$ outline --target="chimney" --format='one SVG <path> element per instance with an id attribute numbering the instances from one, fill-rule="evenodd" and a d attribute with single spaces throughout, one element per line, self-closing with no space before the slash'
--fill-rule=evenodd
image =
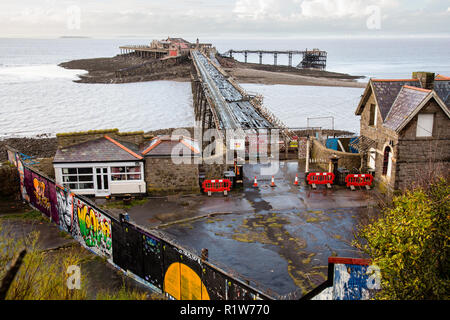
<path id="1" fill-rule="evenodd" d="M 412 77 L 414 79 L 418 79 L 420 82 L 423 89 L 433 90 L 434 88 L 434 84 L 435 74 L 431 72 L 413 72 Z"/>

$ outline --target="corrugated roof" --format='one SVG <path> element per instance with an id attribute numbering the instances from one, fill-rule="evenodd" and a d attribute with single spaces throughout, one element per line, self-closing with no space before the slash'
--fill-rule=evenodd
<path id="1" fill-rule="evenodd" d="M 137 161 L 143 159 L 138 153 L 138 147 L 130 143 L 118 141 L 110 138 L 111 137 L 103 137 L 98 139 L 88 141 L 72 146 L 66 148 L 58 149 L 54 158 L 53 162 L 58 163 L 89 162 L 102 162 L 125 161 Z"/>
<path id="2" fill-rule="evenodd" d="M 404 85 L 401 89 L 398 95 L 389 111 L 383 124 L 386 127 L 396 132 L 401 126 L 411 115 L 419 106 L 424 100 L 432 91 L 410 86 Z"/>

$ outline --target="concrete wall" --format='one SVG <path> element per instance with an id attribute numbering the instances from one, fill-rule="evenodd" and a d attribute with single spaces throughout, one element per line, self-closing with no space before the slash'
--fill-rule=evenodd
<path id="1" fill-rule="evenodd" d="M 174 164 L 170 157 L 146 157 L 145 162 L 145 180 L 147 184 L 147 190 L 149 194 L 167 194 L 179 192 L 190 193 L 200 193 L 199 181 L 198 177 L 199 173 L 198 165 L 193 163 L 193 158 L 192 160 L 192 164 Z"/>
<path id="2" fill-rule="evenodd" d="M 360 169 L 361 163 L 361 158 L 360 154 L 350 153 L 333 150 L 327 148 L 316 139 L 312 137 L 311 150 L 311 158 L 312 162 L 325 171 L 328 171 L 330 158 L 334 155 L 339 157 L 338 165 L 340 168 L 343 167 L 349 170 L 356 168 Z"/>

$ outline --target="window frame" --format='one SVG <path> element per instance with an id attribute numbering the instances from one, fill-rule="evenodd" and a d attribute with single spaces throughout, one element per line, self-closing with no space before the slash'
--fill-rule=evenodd
<path id="1" fill-rule="evenodd" d="M 61 181 L 63 186 L 68 188 L 72 190 L 95 190 L 95 184 L 94 169 L 91 167 L 62 167 L 61 170 Z M 79 173 L 79 169 L 91 169 L 91 173 Z M 64 181 L 67 176 L 70 180 L 70 177 L 76 177 L 76 181 Z M 92 188 L 80 188 L 81 183 L 82 184 L 87 185 L 92 185 Z M 80 180 L 80 177 L 91 177 L 91 180 L 86 180 L 84 181 Z M 70 171 L 70 169 L 75 170 L 76 170 L 76 173 L 64 173 L 64 170 Z M 71 185 L 76 185 L 76 188 L 71 187 Z"/>
<path id="2" fill-rule="evenodd" d="M 420 113 L 417 115 L 416 130 L 416 137 L 419 138 L 429 138 L 433 137 L 434 126 L 435 114 L 433 113 Z M 430 117 L 431 115 L 431 131 L 428 130 L 428 128 L 424 128 L 424 126 L 423 125 L 419 125 L 420 119 L 422 119 L 425 117 Z M 419 135 L 419 130 L 422 130 L 420 131 L 428 134 L 426 135 Z"/>
<path id="3" fill-rule="evenodd" d="M 369 124 L 367 124 L 371 127 L 376 127 L 377 123 L 377 107 L 375 103 L 371 103 L 369 107 Z"/>

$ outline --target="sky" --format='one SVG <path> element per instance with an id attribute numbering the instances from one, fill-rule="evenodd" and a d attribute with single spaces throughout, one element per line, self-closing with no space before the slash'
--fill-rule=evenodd
<path id="1" fill-rule="evenodd" d="M 330 37 L 450 37 L 450 0 L 257 0 L 81 0 L 0 0 L 0 37 L 39 37 L 84 36 L 104 38 L 127 37 L 171 36 L 221 38 L 249 38 Z"/>

